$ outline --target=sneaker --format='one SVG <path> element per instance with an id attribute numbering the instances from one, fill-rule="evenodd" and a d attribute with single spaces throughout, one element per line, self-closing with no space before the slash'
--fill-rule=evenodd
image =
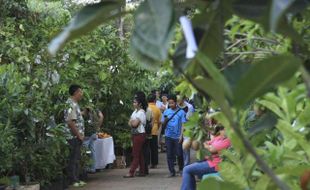
<path id="1" fill-rule="evenodd" d="M 79 182 L 80 186 L 85 186 L 87 183 L 83 181 L 80 180 Z"/>
<path id="2" fill-rule="evenodd" d="M 177 175 L 170 173 L 172 174 L 170 174 L 165 177 L 170 178 L 175 177 Z"/>
<path id="3" fill-rule="evenodd" d="M 72 186 L 75 187 L 81 187 L 79 182 L 75 182 L 75 184 L 74 182 Z"/>

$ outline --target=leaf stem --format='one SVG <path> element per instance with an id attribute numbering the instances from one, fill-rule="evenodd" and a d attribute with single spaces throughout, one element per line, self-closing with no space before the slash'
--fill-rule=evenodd
<path id="1" fill-rule="evenodd" d="M 256 151 L 250 142 L 244 135 L 240 129 L 240 125 L 239 127 L 238 124 L 234 123 L 232 123 L 231 127 L 232 127 L 234 131 L 240 139 L 242 142 L 245 148 L 255 159 L 257 164 L 272 180 L 281 190 L 289 190 L 290 188 L 282 181 L 278 178 L 272 170 L 261 158 Z"/>

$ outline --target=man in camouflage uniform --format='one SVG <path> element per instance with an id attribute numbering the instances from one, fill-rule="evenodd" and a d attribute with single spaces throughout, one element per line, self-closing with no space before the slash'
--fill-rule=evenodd
<path id="1" fill-rule="evenodd" d="M 83 92 L 81 86 L 77 85 L 71 85 L 69 88 L 70 99 L 69 97 L 66 103 L 68 108 L 65 111 L 65 119 L 67 127 L 68 137 L 68 143 L 70 146 L 70 152 L 68 165 L 67 170 L 69 179 L 69 183 L 72 184 L 73 182 L 73 186 L 81 186 L 85 184 L 85 183 L 79 180 L 80 163 L 81 155 L 81 149 L 82 143 L 84 139 L 84 122 L 78 102 L 83 98 Z"/>

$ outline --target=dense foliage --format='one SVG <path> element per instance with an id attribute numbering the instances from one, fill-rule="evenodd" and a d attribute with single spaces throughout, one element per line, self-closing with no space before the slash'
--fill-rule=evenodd
<path id="1" fill-rule="evenodd" d="M 189 83 L 181 83 L 185 89 L 190 84 L 201 94 L 212 99 L 211 106 L 221 109 L 221 113 L 213 115 L 226 127 L 233 144 L 234 150 L 225 154 L 227 158 L 222 167 L 223 182 L 212 179 L 203 180 L 200 184 L 199 189 L 273 189 L 277 187 L 281 189 L 299 189 L 299 178 L 302 172 L 310 168 L 309 161 L 309 120 L 304 116 L 309 115 L 308 105 L 310 100 L 305 96 L 309 94 L 310 84 L 310 77 L 307 70 L 309 62 L 309 1 L 285 1 L 277 0 L 269 1 L 265 0 L 261 1 L 243 0 L 227 1 L 223 0 L 201 1 L 144 0 L 135 11 L 135 26 L 131 40 L 131 52 L 139 60 L 140 64 L 152 69 L 160 67 L 162 62 L 172 58 L 173 62 L 173 70 L 182 74 Z M 49 48 L 50 54 L 55 54 L 58 49 L 69 40 L 87 32 L 86 27 L 98 25 L 120 14 L 118 7 L 123 5 L 124 1 L 104 1 L 97 4 L 87 6 L 80 11 L 77 17 L 73 18 L 70 25 L 51 42 Z M 185 37 L 173 51 L 170 50 L 178 18 L 185 13 L 191 19 L 199 49 L 194 59 L 185 59 L 186 45 Z M 256 100 L 256 105 L 264 106 L 266 113 L 252 122 L 248 120 L 250 106 Z M 193 126 L 188 126 L 187 135 L 203 141 L 203 127 L 194 127 L 199 135 L 192 134 Z M 89 10 L 102 12 L 84 15 Z M 67 32 L 73 32 L 74 35 L 63 37 Z M 105 10 L 115 10 L 108 14 L 104 14 Z M 198 125 L 196 116 L 192 124 Z"/>
<path id="2" fill-rule="evenodd" d="M 121 147 L 130 141 L 129 130 L 126 125 L 132 109 L 132 97 L 135 91 L 140 90 L 148 92 L 153 87 L 151 80 L 156 76 L 139 67 L 136 63 L 128 54 L 128 40 L 119 41 L 118 28 L 114 23 L 99 28 L 88 35 L 71 43 L 54 58 L 50 57 L 46 50 L 47 44 L 56 32 L 60 30 L 71 17 L 70 11 L 74 11 L 76 7 L 63 8 L 63 4 L 59 1 L 43 2 L 33 0 L 33 1 L 8 1 L 1 5 L 0 28 L 0 114 L 0 178 L 4 176 L 19 175 L 22 182 L 37 181 L 45 184 L 62 177 L 68 151 L 64 133 L 63 116 L 64 103 L 68 97 L 68 88 L 71 83 L 78 83 L 84 88 L 84 97 L 80 107 L 88 106 L 100 109 L 104 113 L 105 117 L 103 130 L 107 131 L 114 135 L 115 145 Z"/>

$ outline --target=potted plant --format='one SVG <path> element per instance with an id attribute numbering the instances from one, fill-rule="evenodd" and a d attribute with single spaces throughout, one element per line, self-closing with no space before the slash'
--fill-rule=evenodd
<path id="1" fill-rule="evenodd" d="M 6 176 L 2 177 L 0 179 L 0 190 L 5 190 L 6 187 L 9 186 L 10 182 L 10 179 Z"/>
<path id="2" fill-rule="evenodd" d="M 116 160 L 118 167 L 125 167 L 129 166 L 132 160 L 132 156 L 131 139 L 131 134 L 129 130 L 124 130 L 124 127 L 123 130 L 118 130 L 120 131 L 115 132 L 114 136 L 116 151 Z"/>

